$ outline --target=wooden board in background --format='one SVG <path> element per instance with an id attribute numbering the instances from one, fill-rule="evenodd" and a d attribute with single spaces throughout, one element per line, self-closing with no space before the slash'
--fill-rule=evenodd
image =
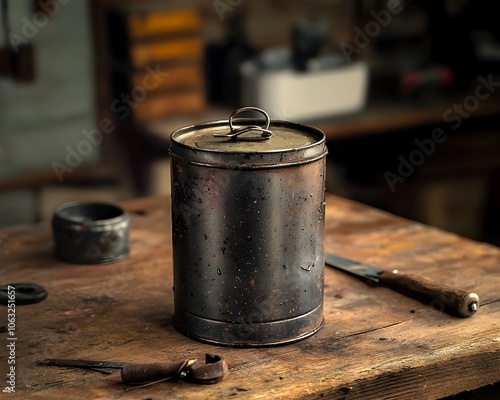
<path id="1" fill-rule="evenodd" d="M 144 11 L 132 11 L 125 17 L 129 33 L 132 40 L 145 38 L 157 35 L 187 32 L 198 32 L 201 28 L 201 23 L 199 15 L 196 9 L 181 9 L 173 10 L 152 12 Z"/>
<path id="2" fill-rule="evenodd" d="M 203 111 L 205 107 L 205 94 L 203 90 L 191 90 L 189 91 L 183 91 L 176 93 L 169 93 L 149 94 L 145 100 L 136 103 L 136 107 L 132 111 L 133 117 L 138 121 L 148 121 L 161 118 L 168 116 L 176 116 L 185 113 L 195 113 Z"/>
<path id="3" fill-rule="evenodd" d="M 138 69 L 143 68 L 149 65 L 155 65 L 159 63 L 175 60 L 184 59 L 201 60 L 203 56 L 203 43 L 200 37 L 174 39 L 167 41 L 159 41 L 148 43 L 134 44 L 130 46 L 129 51 L 130 62 L 133 67 Z"/>
<path id="4" fill-rule="evenodd" d="M 202 66 L 198 63 L 192 65 L 168 66 L 160 67 L 161 72 L 165 71 L 168 75 L 163 79 L 153 82 L 158 84 L 157 85 L 154 90 L 157 91 L 165 91 L 183 89 L 200 88 L 204 87 L 203 71 Z M 151 82 L 151 78 L 147 78 L 149 74 L 148 71 L 130 71 L 124 74 L 130 77 L 130 83 L 132 87 L 137 86 L 144 87 L 144 81 Z"/>

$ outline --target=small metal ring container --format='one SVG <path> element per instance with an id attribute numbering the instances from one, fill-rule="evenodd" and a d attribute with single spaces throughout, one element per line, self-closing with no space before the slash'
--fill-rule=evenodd
<path id="1" fill-rule="evenodd" d="M 265 111 L 251 107 L 238 110 L 228 119 L 180 128 L 171 135 L 172 179 L 172 211 L 175 325 L 185 335 L 208 342 L 241 347 L 274 345 L 292 342 L 310 336 L 320 328 L 323 320 L 323 281 L 324 259 L 323 247 L 325 206 L 325 160 L 327 152 L 324 133 L 314 127 L 283 121 L 271 121 Z M 237 113 L 247 110 L 259 111 L 266 119 L 234 119 Z"/>
<path id="2" fill-rule="evenodd" d="M 59 206 L 55 209 L 52 222 L 56 256 L 67 262 L 81 264 L 94 264 L 115 262 L 127 257 L 129 253 L 129 232 L 130 220 L 127 212 L 118 206 L 106 203 L 86 202 L 71 202 Z"/>

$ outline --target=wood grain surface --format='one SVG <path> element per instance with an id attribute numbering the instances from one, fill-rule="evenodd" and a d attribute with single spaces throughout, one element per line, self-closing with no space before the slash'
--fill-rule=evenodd
<path id="1" fill-rule="evenodd" d="M 434 399 L 500 381 L 500 253 L 498 249 L 390 215 L 374 209 L 329 195 L 327 199 L 327 220 L 325 250 L 387 269 L 397 269 L 404 273 L 412 273 L 478 293 L 481 298 L 481 308 L 472 318 L 456 318 L 383 287 L 373 287 L 325 266 L 325 324 L 317 334 L 303 341 L 281 347 L 236 349 L 200 343 L 183 336 L 172 326 L 173 306 L 169 200 L 164 198 L 136 200 L 125 205 L 132 214 L 131 255 L 126 260 L 110 265 L 82 266 L 66 264 L 54 258 L 49 225 L 20 226 L 0 231 L 0 283 L 33 282 L 46 286 L 50 296 L 40 304 L 16 307 L 16 393 L 10 398 L 91 399 L 212 399 L 228 398 L 255 399 Z M 203 386 L 181 381 L 169 381 L 133 390 L 120 382 L 119 371 L 107 376 L 94 371 L 35 366 L 36 359 L 55 358 L 141 362 L 170 362 L 196 357 L 202 359 L 206 351 L 226 357 L 230 374 L 219 384 Z M 7 343 L 7 310 L 3 306 L 0 316 L 0 342 Z M 5 380 L 7 350 L 3 343 L 0 348 L 0 373 Z"/>

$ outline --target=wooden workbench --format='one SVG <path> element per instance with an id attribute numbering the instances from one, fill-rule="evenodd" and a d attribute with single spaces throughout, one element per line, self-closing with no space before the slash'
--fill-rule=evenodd
<path id="1" fill-rule="evenodd" d="M 465 239 L 332 196 L 328 196 L 325 250 L 386 267 L 419 274 L 448 284 L 475 290 L 482 299 L 481 308 L 472 318 L 464 319 L 449 316 L 423 304 L 381 287 L 376 288 L 329 268 L 325 272 L 325 325 L 316 335 L 294 344 L 270 348 L 236 349 L 200 343 L 182 335 L 172 326 L 173 306 L 169 199 L 146 199 L 126 204 L 132 215 L 131 256 L 126 260 L 110 265 L 80 266 L 63 263 L 53 257 L 51 232 L 48 224 L 16 227 L 0 231 L 0 275 L 2 283 L 28 281 L 44 285 L 49 290 L 49 297 L 40 304 L 16 307 L 16 344 L 17 398 L 86 399 L 169 399 L 270 398 L 387 399 L 434 399 L 500 381 L 500 252 L 497 248 Z M 121 384 L 119 374 L 105 375 L 92 371 L 34 366 L 34 361 L 45 358 L 100 359 L 119 361 L 156 362 L 204 356 L 205 351 L 222 355 L 229 361 L 230 373 L 222 382 L 207 387 L 181 381 L 171 381 L 133 390 Z M 3 306 L 0 321 L 1 343 L 6 343 L 7 312 Z M 7 372 L 6 346 L 0 346 L 0 371 L 3 378 Z"/>

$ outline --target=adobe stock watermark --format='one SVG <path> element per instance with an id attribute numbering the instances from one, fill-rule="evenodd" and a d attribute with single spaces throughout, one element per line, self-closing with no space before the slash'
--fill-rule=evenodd
<path id="1" fill-rule="evenodd" d="M 435 128 L 431 133 L 430 137 L 422 140 L 415 139 L 416 149 L 410 152 L 406 158 L 399 154 L 398 158 L 399 164 L 397 168 L 397 173 L 386 171 L 384 177 L 391 191 L 395 191 L 397 183 L 402 183 L 414 173 L 417 167 L 421 166 L 425 161 L 429 157 L 435 152 L 437 145 L 446 141 L 448 136 L 443 128 Z M 470 95 L 464 98 L 461 104 L 455 103 L 443 113 L 443 122 L 452 124 L 450 128 L 453 131 L 459 129 L 465 119 L 469 118 L 480 106 L 480 102 L 487 100 L 496 89 L 500 87 L 500 81 L 494 81 L 491 73 L 486 79 L 482 76 L 477 77 L 479 83 L 475 88 L 474 95 Z"/>
<path id="2" fill-rule="evenodd" d="M 102 143 L 104 136 L 109 134 L 115 130 L 116 126 L 110 118 L 105 117 L 99 121 L 98 127 L 90 130 L 84 129 L 81 132 L 85 139 L 80 140 L 74 148 L 69 145 L 65 147 L 66 153 L 65 160 L 65 164 L 58 161 L 53 161 L 51 166 L 60 183 L 64 180 L 64 174 L 73 172 L 74 169 L 81 165 L 85 157 L 88 157 L 93 151 L 97 147 Z M 144 77 L 141 85 L 134 86 L 129 94 L 122 94 L 120 98 L 114 100 L 111 104 L 111 111 L 116 114 L 119 120 L 123 120 L 129 116 L 132 109 L 136 108 L 138 104 L 146 99 L 148 92 L 154 89 L 169 75 L 169 71 L 161 71 L 158 64 L 154 69 L 148 66 L 146 68 L 147 73 Z"/>
<path id="3" fill-rule="evenodd" d="M 368 47 L 372 39 L 380 34 L 383 28 L 385 28 L 392 22 L 392 16 L 400 14 L 412 0 L 389 0 L 387 4 L 387 9 L 383 9 L 378 11 L 371 10 L 370 14 L 374 19 L 366 23 L 363 30 L 357 26 L 353 28 L 355 33 L 352 44 L 344 42 L 340 43 L 340 48 L 348 64 L 351 63 L 353 54 L 359 55 L 364 48 Z"/>
<path id="4" fill-rule="evenodd" d="M 7 288 L 7 342 L 6 346 L 8 355 L 5 359 L 8 367 L 8 371 L 6 375 L 6 385 L 2 392 L 7 393 L 14 393 L 16 388 L 16 343 L 17 339 L 16 334 L 16 290 L 14 286 L 8 285 Z"/>
<path id="5" fill-rule="evenodd" d="M 224 15 L 225 13 L 234 11 L 235 8 L 241 4 L 244 0 L 213 0 L 212 4 L 221 22 L 224 21 Z"/>
<path id="6" fill-rule="evenodd" d="M 37 4 L 41 10 L 34 13 L 30 20 L 26 17 L 21 18 L 22 25 L 21 30 L 21 35 L 10 31 L 7 36 L 12 49 L 17 53 L 21 45 L 28 44 L 30 39 L 33 39 L 38 33 L 42 29 L 49 23 L 50 19 L 56 16 L 60 10 L 60 6 L 68 4 L 71 0 L 39 0 Z"/>

